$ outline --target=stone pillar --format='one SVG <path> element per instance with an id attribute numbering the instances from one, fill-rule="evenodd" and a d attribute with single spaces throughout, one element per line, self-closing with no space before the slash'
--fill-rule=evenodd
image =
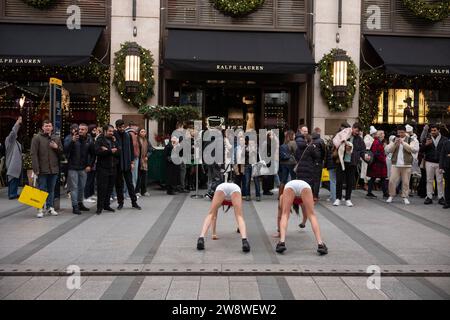
<path id="1" fill-rule="evenodd" d="M 313 25 L 314 57 L 315 61 L 319 62 L 325 54 L 332 49 L 337 47 L 347 51 L 347 55 L 351 57 L 359 70 L 361 34 L 361 0 L 343 0 L 342 9 L 342 27 L 338 29 L 338 0 L 314 0 L 314 21 Z M 345 120 L 351 124 L 358 118 L 358 105 L 359 93 L 358 84 L 352 107 L 345 112 L 330 112 L 325 101 L 320 92 L 320 73 L 317 71 L 314 77 L 314 101 L 312 113 L 312 128 L 317 127 L 322 128 L 322 133 L 327 134 L 333 131 L 333 124 L 339 123 Z M 336 44 L 336 34 L 338 31 L 340 35 L 340 42 Z"/>
<path id="2" fill-rule="evenodd" d="M 155 95 L 147 101 L 150 104 L 157 104 L 158 98 L 158 76 L 159 54 L 160 28 L 160 1 L 155 1 L 137 0 L 136 21 L 133 21 L 132 14 L 132 1 L 116 0 L 112 0 L 111 21 L 111 64 L 114 60 L 114 53 L 120 49 L 120 44 L 129 41 L 133 41 L 137 43 L 141 46 L 151 51 L 155 62 L 153 67 L 154 71 L 155 86 L 154 89 Z M 118 93 L 115 87 L 111 84 L 110 106 L 111 120 L 112 125 L 118 119 L 123 117 L 123 115 L 137 115 L 137 109 L 125 103 Z M 157 124 L 152 121 L 149 126 L 150 133 L 157 133 Z M 137 26 L 137 37 L 133 36 L 133 28 Z M 114 65 L 111 68 L 111 74 L 114 75 Z"/>

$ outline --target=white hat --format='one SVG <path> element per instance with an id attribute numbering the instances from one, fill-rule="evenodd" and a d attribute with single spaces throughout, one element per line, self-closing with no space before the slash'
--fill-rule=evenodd
<path id="1" fill-rule="evenodd" d="M 411 133 L 409 132 L 413 132 L 413 127 L 407 124 L 405 127 L 406 128 L 406 132 Z"/>
<path id="2" fill-rule="evenodd" d="M 374 126 L 370 126 L 370 135 L 372 135 L 376 133 L 377 131 L 377 130 Z"/>

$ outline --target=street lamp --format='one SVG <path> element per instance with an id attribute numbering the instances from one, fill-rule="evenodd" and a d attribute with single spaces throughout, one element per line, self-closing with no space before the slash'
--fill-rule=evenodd
<path id="1" fill-rule="evenodd" d="M 347 90 L 347 74 L 348 64 L 349 58 L 344 50 L 340 49 L 336 49 L 333 59 L 333 92 L 335 93 L 336 97 L 341 98 L 345 97 Z"/>
<path id="2" fill-rule="evenodd" d="M 127 93 L 135 93 L 138 91 L 138 87 L 140 83 L 140 51 L 138 45 L 134 42 L 128 47 L 125 62 L 125 85 Z"/>

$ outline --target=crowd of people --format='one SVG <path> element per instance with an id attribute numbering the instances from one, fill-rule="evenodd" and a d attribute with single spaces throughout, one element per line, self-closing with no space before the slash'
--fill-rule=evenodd
<path id="1" fill-rule="evenodd" d="M 148 158 L 153 148 L 147 138 L 147 130 L 138 128 L 135 123 L 131 122 L 126 126 L 124 121 L 120 119 L 115 122 L 115 129 L 111 124 L 100 127 L 83 123 L 71 125 L 69 134 L 61 141 L 60 137 L 53 133 L 53 124 L 48 120 L 43 120 L 41 131 L 32 137 L 30 150 L 34 184 L 37 188 L 48 193 L 46 202 L 43 208 L 38 209 L 37 217 L 42 218 L 46 215 L 58 215 L 54 203 L 56 194 L 60 191 L 56 186 L 60 178 L 60 173 L 63 171 L 68 194 L 71 200 L 73 214 L 79 215 L 84 211 L 91 211 L 84 202 L 97 202 L 96 214 L 101 214 L 103 210 L 112 212 L 116 211 L 111 206 L 111 201 L 117 198 L 118 210 L 123 209 L 125 197 L 130 199 L 132 208 L 142 210 L 137 201 L 139 196 L 149 196 L 147 189 L 147 182 Z M 8 181 L 8 199 L 15 199 L 19 198 L 18 189 L 23 169 L 23 148 L 18 135 L 23 119 L 19 117 L 5 141 L 7 177 Z"/>
<path id="2" fill-rule="evenodd" d="M 196 180 L 196 170 L 201 170 L 205 179 L 206 197 L 212 199 L 218 185 L 227 180 L 236 184 L 242 191 L 242 198 L 248 201 L 252 200 L 251 185 L 253 180 L 256 201 L 261 201 L 261 195 L 273 195 L 274 185 L 281 195 L 287 183 L 292 180 L 301 180 L 311 186 L 314 201 L 318 201 L 324 167 L 328 171 L 330 196 L 328 200 L 335 206 L 343 204 L 352 208 L 352 192 L 360 182 L 367 191 L 367 198 L 376 199 L 375 190 L 381 190 L 388 204 L 399 194 L 405 204 L 410 204 L 409 197 L 413 194 L 423 197 L 426 205 L 432 204 L 435 198 L 445 209 L 450 208 L 450 183 L 444 184 L 450 177 L 450 141 L 440 133 L 440 127 L 436 125 L 425 125 L 419 137 L 411 125 L 400 125 L 395 132 L 388 135 L 372 126 L 365 136 L 358 122 L 350 126 L 345 122 L 332 138 L 321 138 L 321 128 L 314 128 L 311 133 L 307 126 L 302 125 L 296 130 L 284 130 L 282 144 L 279 138 L 269 130 L 263 148 L 270 157 L 271 144 L 277 144 L 276 154 L 271 157 L 277 161 L 276 174 L 260 173 L 261 168 L 249 159 L 252 153 L 259 148 L 242 132 L 232 138 L 224 136 L 225 157 L 233 159 L 242 158 L 243 162 L 226 165 L 216 164 L 197 166 L 192 162 L 175 163 L 172 158 L 172 150 L 181 144 L 183 137 L 189 138 L 195 135 L 194 129 L 188 127 L 183 123 L 178 123 L 176 128 L 186 133 L 177 137 L 173 135 L 166 144 L 164 151 L 167 177 L 165 186 L 168 194 L 193 191 Z M 54 207 L 55 192 L 60 172 L 63 172 L 74 215 L 89 210 L 84 202 L 97 202 L 97 212 L 116 211 L 110 207 L 111 200 L 117 198 L 118 210 L 123 208 L 124 200 L 130 198 L 132 208 L 141 209 L 137 201 L 140 196 L 148 196 L 147 183 L 148 159 L 153 148 L 149 142 L 146 131 L 132 122 L 127 125 L 120 119 L 115 122 L 115 127 L 108 125 L 100 128 L 95 125 L 73 124 L 68 135 L 62 140 L 53 133 L 53 124 L 47 120 L 43 121 L 41 131 L 32 138 L 31 145 L 32 170 L 36 179 L 36 187 L 49 193 L 45 207 L 39 210 L 38 217 L 58 214 Z M 8 199 L 19 198 L 18 189 L 23 169 L 23 148 L 18 135 L 23 120 L 19 117 L 5 141 L 8 188 Z"/>

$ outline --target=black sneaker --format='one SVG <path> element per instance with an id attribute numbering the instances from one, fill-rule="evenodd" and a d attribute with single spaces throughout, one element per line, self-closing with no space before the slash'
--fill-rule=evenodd
<path id="1" fill-rule="evenodd" d="M 441 205 L 445 205 L 446 203 L 444 198 L 443 197 L 439 199 L 438 203 Z"/>
<path id="2" fill-rule="evenodd" d="M 302 223 L 301 223 L 300 222 L 299 227 L 302 229 L 306 227 L 306 225 Z"/>
<path id="3" fill-rule="evenodd" d="M 136 203 L 134 203 L 133 202 L 132 207 L 138 210 L 142 210 L 142 208 Z"/>
<path id="4" fill-rule="evenodd" d="M 378 197 L 372 193 L 368 193 L 366 196 L 367 198 L 371 199 L 375 199 Z"/>
<path id="5" fill-rule="evenodd" d="M 276 252 L 278 253 L 282 253 L 287 249 L 286 246 L 285 242 L 278 242 L 276 246 Z"/>
<path id="6" fill-rule="evenodd" d="M 91 210 L 89 208 L 85 207 L 83 203 L 80 202 L 78 205 L 80 211 L 90 212 L 89 211 Z"/>
<path id="7" fill-rule="evenodd" d="M 428 205 L 433 203 L 432 199 L 431 199 L 427 197 L 426 198 L 424 202 L 425 205 Z"/>
<path id="8" fill-rule="evenodd" d="M 78 207 L 73 207 L 73 214 L 80 215 L 81 215 L 81 213 Z"/>
<path id="9" fill-rule="evenodd" d="M 97 215 L 100 215 L 102 212 L 102 210 L 97 209 L 96 212 Z"/>
<path id="10" fill-rule="evenodd" d="M 123 203 L 119 204 L 118 205 L 117 210 L 121 210 L 123 207 Z"/>
<path id="11" fill-rule="evenodd" d="M 326 243 L 321 243 L 323 244 L 319 244 L 318 247 L 317 252 L 321 255 L 326 255 L 328 253 L 328 249 L 325 244 Z"/>
<path id="12" fill-rule="evenodd" d="M 103 210 L 111 212 L 115 212 L 116 211 L 112 208 L 110 207 L 107 207 L 103 208 Z"/>
<path id="13" fill-rule="evenodd" d="M 199 237 L 197 243 L 197 250 L 204 250 L 205 248 L 205 242 L 203 237 Z"/>
<path id="14" fill-rule="evenodd" d="M 250 250 L 250 245 L 247 239 L 242 239 L 242 251 L 245 252 L 249 252 Z"/>

